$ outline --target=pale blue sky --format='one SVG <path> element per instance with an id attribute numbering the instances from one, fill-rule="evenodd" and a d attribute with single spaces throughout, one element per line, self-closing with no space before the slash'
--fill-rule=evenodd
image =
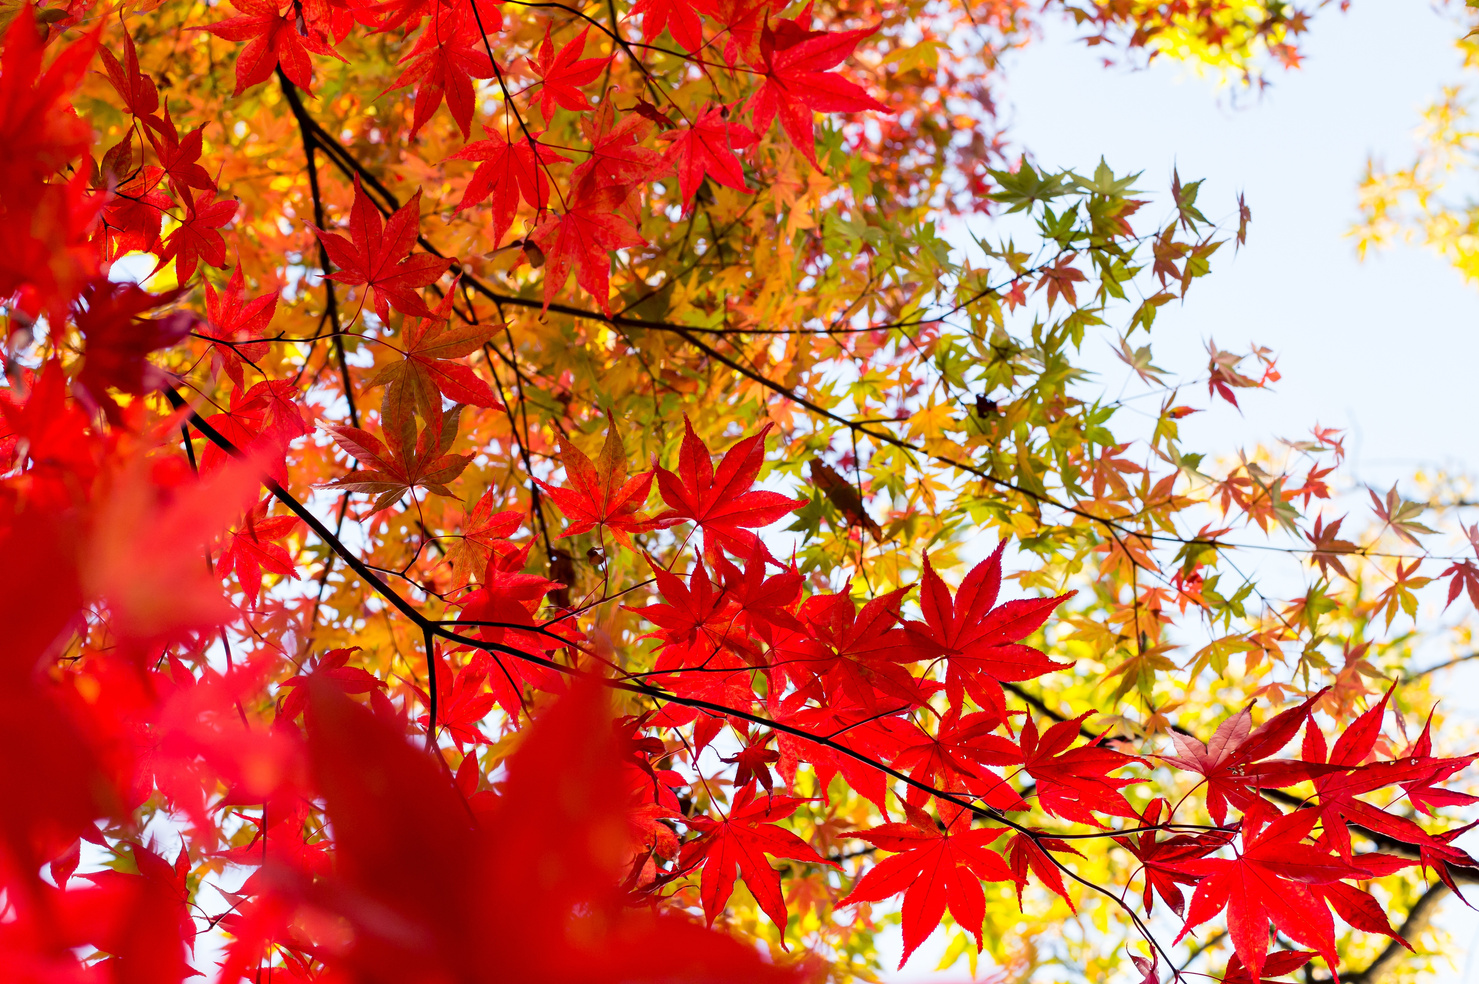
<path id="1" fill-rule="evenodd" d="M 1242 396 L 1243 416 L 1225 405 L 1182 422 L 1187 447 L 1216 453 L 1304 434 L 1314 422 L 1347 429 L 1354 478 L 1381 487 L 1432 464 L 1458 471 L 1479 470 L 1479 430 L 1475 426 L 1474 368 L 1479 364 L 1479 293 L 1434 254 L 1405 245 L 1358 261 L 1348 231 L 1357 218 L 1357 187 L 1369 155 L 1401 167 L 1410 155 L 1421 110 L 1443 87 L 1463 81 L 1451 15 L 1420 2 L 1356 0 L 1349 12 L 1325 9 L 1313 21 L 1301 71 L 1270 74 L 1272 84 L 1262 95 L 1232 100 L 1212 82 L 1164 61 L 1147 70 L 1105 69 L 1071 26 L 1052 23 L 1038 42 L 1009 56 L 998 104 L 1010 115 L 1012 136 L 1043 166 L 1090 172 L 1102 155 L 1117 173 L 1144 171 L 1140 187 L 1164 194 L 1174 165 L 1185 181 L 1206 178 L 1198 203 L 1210 218 L 1232 217 L 1240 190 L 1254 211 L 1247 247 L 1218 255 L 1212 275 L 1197 283 L 1184 305 L 1164 308 L 1155 336 L 1156 364 L 1189 377 L 1203 374 L 1209 335 L 1224 349 L 1245 350 L 1251 340 L 1276 350 L 1283 379 L 1274 392 Z M 1455 933 L 1455 970 L 1438 975 L 1443 984 L 1470 984 L 1479 978 L 1468 954 L 1479 920 L 1451 900 L 1441 920 Z M 933 974 L 945 937 L 939 930 L 902 972 L 885 974 L 889 982 L 967 980 L 966 966 Z M 879 943 L 890 970 L 899 954 L 896 930 Z M 1185 401 L 1206 406 L 1204 391 Z"/>
<path id="2" fill-rule="evenodd" d="M 1117 172 L 1144 170 L 1141 187 L 1164 192 L 1174 164 L 1185 181 L 1206 178 L 1199 201 L 1208 217 L 1230 216 L 1240 190 L 1254 211 L 1248 244 L 1236 257 L 1219 254 L 1212 276 L 1199 281 L 1183 307 L 1166 309 L 1156 339 L 1159 365 L 1196 372 L 1205 365 L 1204 339 L 1212 335 L 1222 348 L 1241 348 L 1253 340 L 1277 350 L 1283 379 L 1276 393 L 1243 400 L 1245 417 L 1225 412 L 1192 416 L 1182 426 L 1190 447 L 1223 450 L 1301 431 L 1314 422 L 1348 428 L 1361 480 L 1387 482 L 1421 464 L 1479 465 L 1479 433 L 1472 425 L 1472 373 L 1479 357 L 1479 294 L 1432 253 L 1408 245 L 1357 261 L 1348 230 L 1357 217 L 1357 186 L 1369 154 L 1400 166 L 1409 156 L 1420 111 L 1443 87 L 1462 80 L 1450 16 L 1419 2 L 1357 0 L 1349 12 L 1327 9 L 1314 19 L 1301 71 L 1271 74 L 1272 86 L 1236 107 L 1214 84 L 1166 61 L 1142 72 L 1103 68 L 1095 51 L 1075 42 L 1075 29 L 1054 23 L 1041 41 L 1008 59 L 1006 105 L 1012 109 L 1012 133 L 1043 165 L 1090 170 L 1102 154 Z"/>

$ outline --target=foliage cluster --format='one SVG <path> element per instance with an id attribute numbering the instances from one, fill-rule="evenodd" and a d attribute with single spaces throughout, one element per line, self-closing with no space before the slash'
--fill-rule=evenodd
<path id="1" fill-rule="evenodd" d="M 989 98 L 1000 52 L 1026 39 L 1033 14 L 1018 4 L 640 0 L 599 4 L 465 0 L 157 0 L 115 8 L 74 0 L 9 8 L 0 61 L 0 282 L 6 337 L 0 423 L 0 613 L 8 629 L 0 725 L 10 804 L 0 818 L 0 961 L 16 981 L 181 981 L 210 959 L 222 981 L 788 980 L 876 976 L 880 928 L 901 923 L 904 963 L 948 916 L 947 963 L 985 953 L 1000 979 L 1180 980 L 1189 954 L 1228 983 L 1343 966 L 1368 982 L 1400 968 L 1443 892 L 1476 876 L 1454 818 L 1471 752 L 1449 751 L 1422 674 L 1410 673 L 1421 591 L 1479 605 L 1479 532 L 1441 558 L 1423 508 L 1391 490 L 1358 540 L 1332 512 L 1341 437 L 1329 431 L 1222 463 L 1182 445 L 1179 421 L 1278 379 L 1270 351 L 1209 349 L 1204 375 L 1183 381 L 1153 364 L 1156 322 L 1247 229 L 1243 202 L 1223 229 L 1178 175 L 1158 199 L 1102 162 L 1089 176 L 1006 159 Z M 1069 11 L 1119 52 L 1155 51 L 1255 75 L 1270 55 L 1290 63 L 1303 18 L 1280 5 L 1108 3 Z M 1120 396 L 1095 393 L 1084 353 L 1109 338 L 1131 382 Z M 1239 564 L 1258 550 L 1309 566 L 1296 587 Z M 946 236 L 966 220 L 993 230 L 966 251 Z"/>

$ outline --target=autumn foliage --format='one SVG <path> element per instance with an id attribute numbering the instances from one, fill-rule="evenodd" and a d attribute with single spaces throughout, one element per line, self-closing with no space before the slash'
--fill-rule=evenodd
<path id="1" fill-rule="evenodd" d="M 874 976 L 885 927 L 899 923 L 905 964 L 944 923 L 944 961 L 984 953 L 1001 981 L 1065 964 L 1091 980 L 1171 981 L 1194 940 L 1218 980 L 1241 984 L 1320 965 L 1332 978 L 1417 942 L 1419 905 L 1479 873 L 1460 845 L 1468 748 L 1450 749 L 1425 677 L 1409 672 L 1422 588 L 1454 609 L 1479 601 L 1479 536 L 1442 558 L 1418 503 L 1377 493 L 1366 529 L 1335 515 L 1341 436 L 1331 431 L 1219 463 L 1183 447 L 1177 422 L 1200 409 L 1232 408 L 1279 377 L 1271 351 L 1209 349 L 1202 375 L 1180 384 L 1150 359 L 1155 322 L 1248 227 L 1246 204 L 1224 229 L 1202 215 L 1195 182 L 1143 199 L 1133 175 L 1046 170 L 1007 153 L 988 99 L 999 53 L 1027 39 L 1035 12 L 1008 0 L 968 4 L 662 0 L 581 5 L 460 0 L 231 1 L 7 6 L 0 67 L 0 290 L 6 337 L 0 404 L 0 776 L 0 966 L 7 981 L 326 981 L 793 981 Z M 1239 4 L 1196 12 L 1117 2 L 1068 12 L 1128 57 L 1166 45 L 1253 77 L 1270 58 L 1292 64 L 1303 15 Z M 1149 412 L 1127 423 L 1124 399 L 1085 395 L 1087 339 L 1107 338 Z M 1293 591 L 1242 573 L 1233 558 L 1256 545 L 1310 575 Z M 1002 224 L 967 250 L 951 220 Z"/>

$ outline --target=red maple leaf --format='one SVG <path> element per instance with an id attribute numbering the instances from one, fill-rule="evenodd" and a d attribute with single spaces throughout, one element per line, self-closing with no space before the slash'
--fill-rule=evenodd
<path id="1" fill-rule="evenodd" d="M 1310 951 L 1296 950 L 1278 950 L 1267 954 L 1263 968 L 1261 981 L 1265 984 L 1279 984 L 1270 979 L 1289 975 L 1308 964 L 1316 954 Z M 1234 953 L 1229 960 L 1220 984 L 1258 984 L 1249 974 L 1238 955 Z"/>
<path id="2" fill-rule="evenodd" d="M 578 122 L 586 140 L 589 157 L 572 170 L 572 183 L 577 185 L 589 175 L 601 186 L 629 186 L 647 181 L 663 162 L 662 154 L 641 144 L 653 127 L 653 121 L 641 114 L 627 114 L 618 120 L 614 103 L 604 98 L 593 114 L 582 115 Z"/>
<path id="3" fill-rule="evenodd" d="M 1402 783 L 1403 789 L 1411 803 L 1422 813 L 1432 816 L 1436 807 L 1469 805 L 1479 800 L 1476 796 L 1452 790 L 1435 788 L 1432 783 L 1467 765 L 1479 756 L 1473 754 L 1456 758 L 1433 759 L 1431 730 L 1433 713 L 1431 709 L 1424 728 L 1417 741 L 1399 755 L 1398 759 L 1419 759 L 1441 764 L 1441 768 L 1420 780 Z"/>
<path id="4" fill-rule="evenodd" d="M 926 621 L 906 623 L 906 629 L 927 658 L 943 657 L 947 663 L 946 693 L 952 707 L 961 708 L 966 692 L 983 708 L 991 711 L 1000 719 L 1006 718 L 1005 699 L 1000 683 L 1030 680 L 1055 670 L 1069 668 L 1071 664 L 1055 662 L 1034 648 L 1017 642 L 1038 629 L 1058 606 L 1072 596 L 1073 592 L 1051 598 L 1014 600 L 995 607 L 1002 578 L 1001 558 L 1005 543 L 1001 542 L 990 557 L 976 565 L 965 577 L 953 600 L 947 587 L 935 572 L 926 553 L 923 564 L 920 603 Z"/>
<path id="5" fill-rule="evenodd" d="M 739 789 L 727 815 L 718 820 L 705 816 L 692 817 L 687 821 L 700 835 L 682 846 L 679 865 L 686 871 L 703 864 L 699 896 L 709 925 L 723 909 L 733 890 L 737 869 L 763 911 L 781 928 L 787 924 L 787 911 L 781 894 L 779 873 L 765 860 L 766 855 L 820 865 L 838 866 L 820 857 L 813 848 L 795 834 L 774 823 L 791 816 L 804 800 L 787 796 L 767 796 L 757 800 L 753 785 Z"/>
<path id="6" fill-rule="evenodd" d="M 1232 859 L 1202 859 L 1182 863 L 1179 869 L 1200 879 L 1189 905 L 1184 927 L 1176 942 L 1192 930 L 1226 909 L 1228 930 L 1238 955 L 1254 979 L 1261 978 L 1269 943 L 1270 922 L 1291 939 L 1319 952 L 1333 970 L 1337 965 L 1332 917 L 1325 903 L 1310 890 L 1312 886 L 1370 874 L 1303 841 L 1319 820 L 1318 810 L 1301 810 L 1282 816 L 1260 798 L 1253 797 L 1244 813 L 1241 829 L 1241 850 Z"/>
<path id="7" fill-rule="evenodd" d="M 543 300 L 546 309 L 563 288 L 572 268 L 576 269 L 576 283 L 591 295 L 606 313 L 610 313 L 610 252 L 617 249 L 644 245 L 647 241 L 625 216 L 620 213 L 630 193 L 626 185 L 601 185 L 589 177 L 576 187 L 563 214 L 553 214 L 537 227 L 531 237 L 545 253 Z"/>
<path id="8" fill-rule="evenodd" d="M 675 168 L 685 211 L 690 210 L 699 187 L 706 176 L 721 185 L 749 193 L 742 166 L 737 154 L 756 142 L 757 136 L 745 126 L 729 121 L 729 107 L 714 105 L 708 107 L 686 128 L 663 134 L 662 139 L 672 141 L 667 157 Z"/>
<path id="9" fill-rule="evenodd" d="M 336 844 L 330 870 L 280 879 L 272 899 L 290 912 L 303 904 L 347 928 L 334 964 L 355 979 L 451 979 L 471 973 L 509 981 L 736 980 L 765 984 L 794 980 L 794 975 L 763 961 L 751 947 L 684 917 L 628 906 L 619 882 L 629 863 L 630 784 L 603 688 L 594 679 L 573 689 L 539 717 L 507 764 L 507 778 L 496 802 L 477 808 L 478 823 L 465 794 L 478 777 L 456 782 L 445 765 L 406 741 L 402 725 L 345 697 L 331 682 L 314 678 L 308 682 L 308 758 Z M 251 977 L 255 951 L 265 940 L 235 941 L 223 977 Z M 722 846 L 709 859 L 717 874 Z"/>
<path id="10" fill-rule="evenodd" d="M 98 50 L 111 83 L 124 102 L 125 108 L 133 115 L 147 122 L 156 115 L 160 103 L 156 85 L 150 76 L 140 71 L 135 44 L 130 34 L 124 32 L 124 60 L 121 64 L 113 53 L 105 48 Z"/>
<path id="11" fill-rule="evenodd" d="M 485 688 L 490 673 L 497 672 L 490 656 L 484 652 L 475 652 L 466 664 L 454 673 L 444 657 L 438 655 L 437 689 L 438 693 L 437 728 L 449 735 L 460 752 L 468 745 L 493 743 L 477 726 L 494 708 L 495 696 Z M 421 687 L 415 686 L 423 703 L 429 707 L 429 696 Z M 418 718 L 424 729 L 430 725 L 430 712 Z"/>
<path id="12" fill-rule="evenodd" d="M 188 196 L 187 187 L 203 191 L 215 191 L 216 185 L 209 173 L 197 162 L 203 150 L 203 125 L 189 132 L 182 140 L 167 108 L 161 124 L 157 123 L 144 129 L 164 172 L 177 194 Z"/>
<path id="13" fill-rule="evenodd" d="M 773 665 L 783 669 L 801 686 L 808 686 L 814 697 L 842 692 L 872 713 L 883 696 L 914 706 L 925 701 L 924 681 L 915 679 L 905 665 L 920 656 L 906 632 L 899 627 L 899 608 L 907 588 L 897 590 L 871 599 L 859 609 L 847 590 L 833 594 L 813 595 L 803 603 L 799 616 L 805 628 L 803 633 L 780 633 L 773 651 Z"/>
<path id="14" fill-rule="evenodd" d="M 75 305 L 73 320 L 85 339 L 83 367 L 76 379 L 78 385 L 113 417 L 118 407 L 107 393 L 110 388 L 139 396 L 163 385 L 171 378 L 166 372 L 148 362 L 147 357 L 152 351 L 174 345 L 187 335 L 195 317 L 178 311 L 157 318 L 143 318 L 142 314 L 172 302 L 181 294 L 178 290 L 162 294 L 152 294 L 135 285 L 96 279 L 85 286 Z"/>
<path id="15" fill-rule="evenodd" d="M 537 134 L 510 140 L 485 127 L 488 139 L 469 143 L 453 155 L 451 159 L 479 161 L 478 165 L 468 183 L 456 210 L 460 213 L 492 196 L 493 242 L 500 243 L 513 222 L 520 200 L 542 211 L 548 204 L 550 191 L 548 165 L 569 159 L 537 143 Z"/>
<path id="16" fill-rule="evenodd" d="M 197 334 L 211 340 L 213 361 L 216 372 L 224 368 L 239 390 L 244 387 L 243 362 L 254 363 L 266 355 L 271 343 L 260 337 L 270 324 L 278 299 L 278 292 L 274 291 L 249 299 L 244 296 L 245 286 L 242 268 L 239 263 L 224 290 L 218 293 L 208 280 L 205 284 L 207 317 L 208 325 L 197 328 Z"/>
<path id="17" fill-rule="evenodd" d="M 770 525 L 809 501 L 805 499 L 794 499 L 773 491 L 752 489 L 764 459 L 764 440 L 773 424 L 767 423 L 759 433 L 736 443 L 726 451 L 716 471 L 709 450 L 696 434 L 685 415 L 685 433 L 680 450 L 679 467 L 676 474 L 660 467 L 656 469 L 660 494 L 670 508 L 656 518 L 662 523 L 690 520 L 717 542 L 704 544 L 710 550 L 722 542 L 739 555 L 750 555 L 759 540 L 750 530 Z"/>
<path id="18" fill-rule="evenodd" d="M 763 134 L 778 116 L 789 141 L 816 167 L 813 112 L 848 112 L 886 109 L 858 85 L 829 70 L 848 57 L 859 42 L 877 32 L 875 27 L 843 32 L 815 32 L 802 27 L 800 21 L 779 20 L 774 31 L 767 25 L 760 34 L 761 71 L 765 78 L 747 104 L 757 134 Z"/>
<path id="19" fill-rule="evenodd" d="M 568 487 L 557 487 L 536 478 L 537 483 L 564 512 L 569 523 L 561 537 L 577 535 L 598 527 L 609 529 L 624 543 L 630 544 L 629 535 L 654 528 L 655 522 L 639 512 L 648 497 L 653 476 L 651 471 L 627 478 L 626 452 L 616 422 L 612 418 L 601 451 L 595 463 L 562 435 L 558 435 L 561 461 L 565 468 Z"/>
<path id="20" fill-rule="evenodd" d="M 277 717 L 290 722 L 306 709 L 309 691 L 307 685 L 312 677 L 331 682 L 336 689 L 345 694 L 370 694 L 386 689 L 386 683 L 362 667 L 349 665 L 348 659 L 361 648 L 359 646 L 329 650 L 321 656 L 311 674 L 301 673 L 283 682 Z"/>
<path id="21" fill-rule="evenodd" d="M 703 665 L 738 632 L 734 611 L 725 591 L 712 581 L 700 557 L 686 579 L 650 562 L 661 602 L 640 608 L 627 607 L 658 627 L 651 635 L 663 641 L 664 651 L 658 660 L 658 669 L 665 670 Z M 681 686 L 691 685 L 675 677 L 670 684 Z"/>
<path id="22" fill-rule="evenodd" d="M 769 737 L 757 740 L 752 737 L 742 749 L 733 756 L 720 758 L 724 762 L 737 765 L 733 782 L 736 787 L 742 787 L 757 781 L 769 794 L 773 793 L 774 779 L 769 768 L 780 760 L 780 752 L 765 747 Z"/>
<path id="23" fill-rule="evenodd" d="M 1027 810 L 1027 805 L 1015 789 L 990 766 L 1019 765 L 1023 759 L 1021 749 L 1008 738 L 993 733 L 1002 725 L 1002 719 L 990 712 L 978 712 L 961 718 L 957 708 L 952 707 L 941 719 L 934 735 L 919 729 L 914 744 L 901 744 L 891 763 L 895 769 L 909 770 L 911 779 L 947 792 L 962 792 L 982 798 L 988 805 L 1001 810 Z M 905 801 L 915 806 L 923 806 L 929 794 L 920 788 L 910 786 Z"/>
<path id="24" fill-rule="evenodd" d="M 464 5 L 458 5 L 449 12 L 439 3 L 432 7 L 432 21 L 420 34 L 409 52 L 400 59 L 401 63 L 411 63 L 387 90 L 416 85 L 411 138 L 429 120 L 444 99 L 464 138 L 468 137 L 476 101 L 472 78 L 484 79 L 494 77 L 494 69 L 484 44 L 484 37 Z"/>
<path id="25" fill-rule="evenodd" d="M 215 201 L 216 189 L 203 191 L 196 199 L 186 195 L 186 219 L 166 238 L 158 256 L 157 270 L 174 258 L 176 262 L 176 281 L 181 284 L 186 283 L 195 271 L 200 260 L 219 268 L 226 265 L 226 251 L 224 239 L 218 229 L 231 220 L 240 205 L 234 198 L 219 202 Z"/>
<path id="26" fill-rule="evenodd" d="M 1110 778 L 1109 772 L 1139 760 L 1096 743 L 1071 747 L 1084 720 L 1096 712 L 1090 711 L 1074 719 L 1055 723 L 1040 735 L 1031 715 L 1024 722 L 1020 738 L 1025 770 L 1037 780 L 1037 795 L 1040 803 L 1049 814 L 1078 822 L 1102 826 L 1092 812 L 1135 818 L 1139 815 L 1124 798 L 1120 789 L 1140 780 Z"/>
<path id="27" fill-rule="evenodd" d="M 1316 769 L 1325 764 L 1330 767 L 1313 775 L 1323 833 L 1343 859 L 1352 860 L 1353 850 L 1348 824 L 1355 824 L 1405 843 L 1442 852 L 1450 849 L 1409 819 L 1357 798 L 1361 794 L 1398 784 L 1424 789 L 1464 768 L 1474 756 L 1444 759 L 1410 753 L 1392 760 L 1363 764 L 1373 751 L 1382 726 L 1386 708 L 1396 684 L 1392 685 L 1379 703 L 1362 714 L 1342 732 L 1328 756 L 1324 736 L 1311 720 L 1305 734 L 1301 756 Z"/>
<path id="28" fill-rule="evenodd" d="M 262 463 L 275 478 L 282 482 L 287 480 L 284 459 L 289 443 L 307 432 L 304 411 L 298 400 L 298 392 L 291 379 L 261 381 L 247 390 L 233 389 L 228 410 L 207 416 L 206 421 L 236 447 Z M 226 452 L 212 442 L 207 442 L 202 452 L 202 470 L 212 471 L 230 460 Z"/>
<path id="29" fill-rule="evenodd" d="M 539 99 L 541 113 L 547 122 L 552 120 L 555 104 L 582 113 L 589 110 L 590 105 L 581 88 L 595 81 L 610 61 L 610 57 L 582 59 L 590 28 L 585 29 L 555 54 L 548 27 L 540 49 L 538 60 L 530 60 L 530 68 L 542 81 Z"/>
<path id="30" fill-rule="evenodd" d="M 1458 597 L 1461 592 L 1466 590 L 1469 598 L 1476 608 L 1479 608 L 1479 567 L 1472 561 L 1455 561 L 1451 566 L 1440 573 L 1437 578 L 1451 577 L 1445 609 Z"/>
<path id="31" fill-rule="evenodd" d="M 1178 866 L 1188 861 L 1202 858 L 1227 843 L 1231 835 L 1219 831 L 1194 835 L 1180 834 L 1160 839 L 1156 831 L 1148 830 L 1136 835 L 1115 838 L 1117 842 L 1139 860 L 1144 878 L 1143 902 L 1146 913 L 1152 913 L 1154 897 L 1157 893 L 1179 916 L 1184 913 L 1185 897 L 1178 886 L 1196 884 L 1197 878 L 1181 870 Z M 1159 824 L 1166 804 L 1164 799 L 1158 797 L 1149 804 L 1142 817 L 1144 824 L 1153 827 Z"/>
<path id="32" fill-rule="evenodd" d="M 1225 824 L 1228 805 L 1246 810 L 1257 797 L 1256 789 L 1282 787 L 1296 784 L 1329 769 L 1320 765 L 1290 760 L 1262 761 L 1282 749 L 1293 737 L 1310 714 L 1313 705 L 1323 691 L 1298 706 L 1285 711 L 1255 729 L 1252 725 L 1251 705 L 1220 724 L 1210 742 L 1204 744 L 1193 736 L 1174 730 L 1170 734 L 1179 754 L 1175 756 L 1156 756 L 1176 767 L 1201 774 L 1207 784 L 1206 800 L 1209 813 L 1218 826 Z"/>
<path id="33" fill-rule="evenodd" d="M 1072 911 L 1077 911 L 1072 899 L 1068 894 L 1059 864 L 1049 852 L 1081 854 L 1062 839 L 1043 836 L 1040 831 L 1014 833 L 1009 840 L 1006 857 L 1016 883 L 1020 909 L 1022 902 L 1022 890 L 1026 887 L 1029 872 L 1037 877 L 1043 885 L 1063 899 Z"/>
<path id="34" fill-rule="evenodd" d="M 447 547 L 447 559 L 454 571 L 454 587 L 462 587 L 473 577 L 482 574 L 495 554 L 517 552 L 507 538 L 523 524 L 525 517 L 522 513 L 508 510 L 494 512 L 494 499 L 491 490 L 483 494 L 464 523 L 461 533 Z"/>
<path id="35" fill-rule="evenodd" d="M 311 88 L 312 70 L 309 52 L 339 57 L 319 29 L 303 20 L 300 9 L 295 3 L 283 3 L 279 0 L 232 0 L 233 5 L 243 13 L 203 28 L 218 37 L 248 44 L 237 56 L 235 96 L 268 79 L 278 66 L 292 83 L 305 90 Z"/>
<path id="36" fill-rule="evenodd" d="M 872 866 L 837 905 L 882 901 L 903 892 L 903 952 L 899 968 L 939 924 L 948 906 L 957 924 L 973 935 L 981 951 L 985 901 L 981 881 L 1014 881 L 1014 875 L 1002 856 L 988 847 L 1008 831 L 1004 828 L 971 828 L 972 813 L 958 808 L 948 824 L 939 824 L 917 809 L 909 808 L 911 823 L 888 823 L 854 835 L 892 854 Z"/>
<path id="37" fill-rule="evenodd" d="M 638 0 L 630 9 L 628 16 L 642 18 L 642 41 L 649 44 L 666 28 L 675 40 L 689 52 L 698 52 L 703 46 L 701 19 L 691 0 Z"/>
<path id="38" fill-rule="evenodd" d="M 405 314 L 427 318 L 434 316 L 415 290 L 435 282 L 451 265 L 452 260 L 426 254 L 408 255 L 418 239 L 420 190 L 385 222 L 379 211 L 364 192 L 356 175 L 350 222 L 351 241 L 338 234 L 314 228 L 333 262 L 340 269 L 328 278 L 349 285 L 364 285 L 373 291 L 375 312 L 382 322 L 388 322 L 390 305 Z"/>
<path id="39" fill-rule="evenodd" d="M 154 252 L 160 240 L 163 216 L 174 204 L 173 200 L 158 188 L 164 172 L 158 167 L 149 165 L 139 168 L 132 179 L 118 185 L 108 199 L 103 211 L 104 225 L 108 231 L 107 256 L 115 258 L 129 251 Z"/>
<path id="40" fill-rule="evenodd" d="M 229 533 L 216 566 L 216 574 L 222 577 L 234 571 L 243 591 L 254 605 L 260 593 L 265 571 L 290 579 L 297 577 L 296 564 L 287 549 L 278 542 L 293 534 L 302 524 L 296 516 L 268 517 L 267 512 L 271 500 L 265 500 L 246 513 L 245 520 Z"/>
<path id="41" fill-rule="evenodd" d="M 45 41 L 51 37 L 47 28 L 38 29 L 34 6 L 22 5 L 4 36 L 4 115 L 0 117 L 0 145 L 6 149 L 0 164 L 0 177 L 9 199 L 18 189 L 40 183 L 86 152 L 91 142 L 90 124 L 71 109 L 69 96 L 87 72 L 99 44 L 100 31 L 92 31 L 76 43 L 65 47 L 49 64 L 43 67 Z"/>
<path id="42" fill-rule="evenodd" d="M 448 290 L 432 316 L 411 321 L 403 327 L 401 345 L 403 358 L 384 364 L 367 383 L 367 387 L 388 386 L 382 412 L 395 417 L 415 411 L 425 420 L 434 422 L 440 419 L 443 397 L 457 403 L 501 411 L 506 409 L 487 383 L 462 358 L 479 350 L 502 326 L 498 323 L 463 323 L 454 327 L 450 321 L 455 290 Z"/>

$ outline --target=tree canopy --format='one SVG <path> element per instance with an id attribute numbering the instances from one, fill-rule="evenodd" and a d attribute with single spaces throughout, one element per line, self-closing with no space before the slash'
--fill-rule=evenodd
<path id="1" fill-rule="evenodd" d="M 1435 953 L 1428 927 L 1439 900 L 1479 874 L 1461 845 L 1472 741 L 1437 713 L 1423 647 L 1462 639 L 1479 596 L 1479 532 L 1392 489 L 1353 504 L 1332 429 L 1242 452 L 1186 446 L 1178 423 L 1194 412 L 1224 413 L 1280 377 L 1269 348 L 1218 348 L 1191 374 L 1155 365 L 1158 316 L 1247 240 L 1250 204 L 1204 201 L 1199 180 L 1025 157 L 995 115 L 1000 58 L 1047 17 L 1070 17 L 1110 58 L 1185 58 L 1247 85 L 1296 65 L 1308 15 L 1284 3 L 961 3 L 750 0 L 276 0 L 97 2 L 5 6 L 0 67 L 0 307 L 6 339 L 0 401 L 0 612 L 5 624 L 0 964 L 23 981 L 621 981 L 876 980 L 883 934 L 898 925 L 905 965 L 942 925 L 944 961 L 1004 981 L 1363 980 L 1415 975 Z M 1090 349 L 1109 343 L 1121 377 L 1092 372 Z"/>

